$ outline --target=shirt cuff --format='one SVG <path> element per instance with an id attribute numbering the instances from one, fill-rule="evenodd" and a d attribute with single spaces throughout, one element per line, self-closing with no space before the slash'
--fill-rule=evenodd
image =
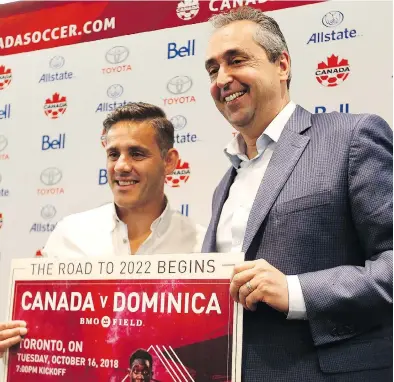
<path id="1" fill-rule="evenodd" d="M 292 320 L 306 320 L 307 316 L 305 302 L 301 286 L 297 275 L 289 275 L 291 276 L 286 276 L 287 280 L 288 287 L 289 305 L 289 311 L 287 315 L 287 319 Z"/>

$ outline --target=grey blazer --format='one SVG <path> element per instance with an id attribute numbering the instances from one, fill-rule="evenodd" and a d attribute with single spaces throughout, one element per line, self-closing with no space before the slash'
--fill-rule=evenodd
<path id="1" fill-rule="evenodd" d="M 312 115 L 298 105 L 281 135 L 257 193 L 248 221 L 243 247 L 247 261 L 263 258 L 287 275 L 299 275 L 307 310 L 308 321 L 287 320 L 285 316 L 263 303 L 259 304 L 256 312 L 244 311 L 243 360 L 242 376 L 244 381 L 392 381 L 392 236 L 393 232 L 392 219 L 392 131 L 384 120 L 374 115 L 355 115 L 335 113 Z M 216 234 L 220 215 L 236 173 L 235 168 L 229 168 L 213 195 L 212 216 L 203 245 L 203 252 L 216 252 Z"/>

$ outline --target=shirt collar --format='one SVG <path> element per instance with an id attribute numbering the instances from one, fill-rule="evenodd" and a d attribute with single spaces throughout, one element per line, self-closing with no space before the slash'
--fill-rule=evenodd
<path id="1" fill-rule="evenodd" d="M 282 132 L 286 124 L 297 106 L 294 102 L 290 101 L 271 122 L 259 137 L 256 142 L 256 147 L 259 154 L 251 160 L 254 160 L 261 156 L 261 155 L 268 144 L 267 140 L 277 143 Z M 249 161 L 249 159 L 246 155 L 246 144 L 241 134 L 238 133 L 230 142 L 224 150 L 225 155 L 228 157 L 234 167 L 238 170 L 239 164 L 243 161 Z"/>
<path id="2" fill-rule="evenodd" d="M 150 227 L 151 231 L 156 234 L 160 236 L 166 232 L 171 222 L 172 212 L 170 204 L 166 196 L 165 198 L 166 202 L 166 206 L 161 215 L 156 219 L 152 223 Z M 117 214 L 115 203 L 112 203 L 112 213 L 113 225 L 111 231 L 115 229 L 118 224 L 123 223 Z"/>

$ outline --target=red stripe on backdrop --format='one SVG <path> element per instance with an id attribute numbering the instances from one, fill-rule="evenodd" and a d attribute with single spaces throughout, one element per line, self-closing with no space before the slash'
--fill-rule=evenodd
<path id="1" fill-rule="evenodd" d="M 20 2 L 0 5 L 0 55 L 7 55 L 67 45 L 168 28 L 204 22 L 211 16 L 220 12 L 220 10 L 227 11 L 240 4 L 248 2 L 252 6 L 265 11 L 269 11 L 306 5 L 321 2 L 326 0 L 302 1 L 254 0 L 258 4 L 253 4 L 253 0 L 216 0 L 204 1 L 188 0 L 188 4 L 182 4 L 179 9 L 179 1 L 106 1 L 90 2 L 86 1 L 72 2 Z"/>

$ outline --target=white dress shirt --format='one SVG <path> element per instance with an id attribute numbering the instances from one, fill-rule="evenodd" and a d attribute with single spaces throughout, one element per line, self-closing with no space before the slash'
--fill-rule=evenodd
<path id="1" fill-rule="evenodd" d="M 97 208 L 68 216 L 60 221 L 50 236 L 42 252 L 44 256 L 77 258 L 82 257 L 131 255 L 130 242 L 129 244 L 127 225 L 118 218 L 114 203 L 109 203 Z M 186 253 L 200 252 L 205 233 L 205 229 L 180 213 L 171 209 L 168 202 L 165 210 L 151 225 L 151 234 L 140 246 L 135 255 L 142 255 Z"/>
<path id="2" fill-rule="evenodd" d="M 258 153 L 256 157 L 249 159 L 246 154 L 246 145 L 241 135 L 237 134 L 224 151 L 237 171 L 234 181 L 230 188 L 228 197 L 223 207 L 218 226 L 216 239 L 218 252 L 242 252 L 242 247 L 248 220 L 259 186 L 264 179 L 264 175 L 281 134 L 286 124 L 296 107 L 295 103 L 289 102 L 281 112 L 276 116 L 256 142 L 256 146 Z M 300 283 L 297 275 L 287 276 L 289 295 L 289 308 L 288 319 L 306 319 L 306 310 L 305 303 Z"/>
<path id="3" fill-rule="evenodd" d="M 113 202 L 97 208 L 68 216 L 61 220 L 51 234 L 42 252 L 43 256 L 59 258 L 70 258 L 93 257 L 119 255 L 130 255 L 131 253 L 128 237 L 127 225 L 118 218 Z M 177 254 L 197 253 L 201 252 L 202 243 L 206 232 L 205 228 L 195 223 L 190 219 L 171 209 L 168 202 L 164 212 L 151 224 L 151 233 L 134 255 Z M 4 357 L 0 361 L 0 376 L 4 374 Z"/>

